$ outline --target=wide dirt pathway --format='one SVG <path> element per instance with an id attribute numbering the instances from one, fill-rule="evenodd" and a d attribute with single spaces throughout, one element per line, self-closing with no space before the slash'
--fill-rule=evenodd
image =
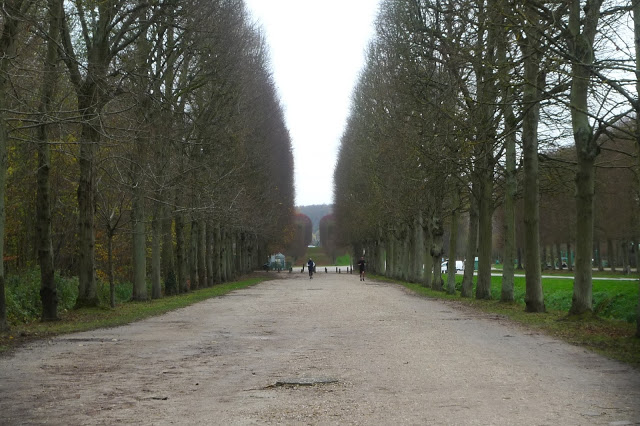
<path id="1" fill-rule="evenodd" d="M 424 425 L 617 425 L 640 424 L 640 372 L 556 340 L 519 329 L 498 318 L 448 304 L 417 297 L 395 285 L 378 282 L 359 282 L 357 275 L 322 274 L 311 280 L 299 273 L 279 275 L 284 279 L 271 281 L 156 318 L 118 328 L 68 335 L 34 344 L 0 360 L 0 424 L 110 425 L 115 424 L 167 425 L 172 424 L 337 424 L 382 425 L 401 424 Z"/>

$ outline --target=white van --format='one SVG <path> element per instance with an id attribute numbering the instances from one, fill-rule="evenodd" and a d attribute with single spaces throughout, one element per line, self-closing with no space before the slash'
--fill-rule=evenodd
<path id="1" fill-rule="evenodd" d="M 463 271 L 464 269 L 464 262 L 462 261 L 456 260 L 456 271 Z M 444 261 L 441 265 L 441 273 L 443 273 L 443 274 L 448 272 L 448 261 Z"/>

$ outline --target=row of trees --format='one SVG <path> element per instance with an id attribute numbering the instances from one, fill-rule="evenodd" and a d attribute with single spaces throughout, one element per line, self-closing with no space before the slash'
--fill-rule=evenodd
<path id="1" fill-rule="evenodd" d="M 286 249 L 286 253 L 293 258 L 293 263 L 306 254 L 308 246 L 312 243 L 312 238 L 313 224 L 311 218 L 304 214 L 300 213 L 296 213 L 293 218 L 293 226 L 291 229 L 291 235 L 288 239 L 289 243 Z"/>
<path id="2" fill-rule="evenodd" d="M 637 148 L 640 144 L 638 86 L 640 39 L 640 1 L 569 0 L 562 2 L 513 2 L 506 0 L 383 0 L 378 18 L 376 36 L 368 51 L 368 61 L 353 96 L 351 113 L 343 138 L 335 175 L 335 211 L 340 230 L 357 249 L 367 248 L 370 265 L 379 272 L 455 292 L 454 274 L 450 271 L 446 285 L 442 281 L 439 261 L 442 257 L 478 259 L 477 298 L 490 298 L 494 211 L 500 205 L 503 213 L 503 301 L 513 300 L 513 278 L 516 253 L 516 219 L 520 214 L 523 231 L 523 254 L 526 271 L 526 311 L 539 313 L 545 310 L 541 279 L 540 163 L 547 152 L 565 145 L 573 146 L 573 156 L 565 160 L 573 176 L 574 209 L 564 215 L 575 239 L 575 286 L 570 313 L 578 315 L 592 311 L 592 260 L 594 236 L 594 205 L 596 162 L 612 138 L 630 140 Z M 459 216 L 465 211 L 469 220 L 466 247 L 461 257 L 456 254 L 454 242 L 444 254 L 443 241 L 445 226 L 451 241 L 457 240 Z M 461 296 L 472 297 L 472 262 L 467 262 Z M 638 185 L 629 197 L 638 200 Z M 638 156 L 633 167 L 637 181 Z"/>
<path id="3" fill-rule="evenodd" d="M 606 267 L 614 269 L 621 267 L 625 273 L 629 273 L 631 265 L 638 266 L 637 236 L 640 228 L 639 215 L 640 210 L 636 206 L 637 181 L 635 177 L 635 150 L 634 141 L 613 135 L 611 139 L 605 140 L 601 146 L 602 151 L 596 160 L 596 168 L 594 202 L 594 227 L 593 266 L 602 270 Z M 542 257 L 548 259 L 543 265 L 548 264 L 562 266 L 564 262 L 568 268 L 572 269 L 574 257 L 568 254 L 575 248 L 576 232 L 574 219 L 576 208 L 574 198 L 573 170 L 566 164 L 574 164 L 576 156 L 574 147 L 565 147 L 546 154 L 543 158 L 540 180 L 541 190 L 540 198 L 541 220 L 540 234 L 543 250 Z"/>
<path id="4" fill-rule="evenodd" d="M 335 263 L 338 255 L 341 248 L 341 240 L 338 234 L 338 230 L 336 224 L 336 219 L 334 214 L 329 214 L 322 217 L 319 223 L 319 233 L 321 246 L 323 247 L 324 251 L 333 263 Z"/>
<path id="5" fill-rule="evenodd" d="M 163 282 L 168 293 L 212 285 L 261 265 L 269 252 L 281 249 L 293 212 L 293 162 L 290 139 L 271 75 L 263 36 L 250 20 L 243 0 L 111 0 L 67 2 L 60 0 L 6 0 L 0 12 L 0 203 L 7 199 L 7 204 L 0 204 L 0 247 L 6 263 L 22 268 L 40 264 L 44 321 L 58 318 L 54 270 L 79 275 L 78 307 L 98 304 L 96 275 L 115 281 L 114 273 L 132 281 L 134 300 L 147 300 L 147 278 L 151 278 L 152 297 L 161 297 Z M 4 298 L 4 271 L 0 268 L 0 328 L 7 328 Z"/>

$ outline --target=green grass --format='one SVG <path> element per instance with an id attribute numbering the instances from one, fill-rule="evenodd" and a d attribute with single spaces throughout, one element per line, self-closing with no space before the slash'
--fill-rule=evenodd
<path id="1" fill-rule="evenodd" d="M 593 277 L 604 278 L 632 278 L 637 277 L 637 273 L 633 270 L 631 275 L 625 275 L 620 268 L 616 272 L 612 272 L 609 268 L 602 271 L 594 270 L 592 272 Z M 563 270 L 557 269 L 556 270 L 548 269 L 542 270 L 542 275 L 548 276 L 553 275 L 563 276 L 567 276 L 574 277 L 574 271 L 570 271 L 566 268 L 562 269 Z M 492 269 L 499 272 L 503 270 L 504 264 L 493 264 Z M 526 271 L 516 269 L 515 272 L 516 275 L 524 275 Z"/>
<path id="2" fill-rule="evenodd" d="M 295 262 L 295 266 L 300 267 L 304 264 L 305 266 L 310 256 L 318 266 L 347 266 L 351 265 L 351 257 L 347 254 L 342 255 L 337 257 L 335 263 L 328 257 L 324 251 L 323 247 L 320 246 L 316 247 L 308 247 L 306 254 Z"/>
<path id="3" fill-rule="evenodd" d="M 492 314 L 497 314 L 514 322 L 533 330 L 554 336 L 572 344 L 578 345 L 603 355 L 629 364 L 640 369 L 640 338 L 635 337 L 636 325 L 636 311 L 638 300 L 638 281 L 593 281 L 593 298 L 594 314 L 575 318 L 568 317 L 567 313 L 570 306 L 573 292 L 573 280 L 547 278 L 543 279 L 543 289 L 547 313 L 524 313 L 524 301 L 525 279 L 516 277 L 514 286 L 515 302 L 505 303 L 499 301 L 501 290 L 501 277 L 492 277 L 492 300 L 463 299 L 459 295 L 462 276 L 457 274 L 456 278 L 458 294 L 452 295 L 426 288 L 419 284 L 396 281 L 381 277 L 375 278 L 398 283 L 422 296 L 459 303 Z"/>
<path id="4" fill-rule="evenodd" d="M 102 328 L 119 326 L 188 306 L 207 299 L 222 296 L 236 290 L 252 286 L 268 279 L 268 277 L 261 277 L 217 285 L 213 287 L 196 290 L 188 293 L 142 302 L 125 302 L 112 309 L 108 307 L 85 308 L 65 311 L 60 314 L 60 321 L 50 322 L 37 322 L 21 323 L 13 326 L 9 332 L 0 333 L 0 354 L 18 345 L 30 340 L 49 337 L 61 334 Z"/>
<path id="5" fill-rule="evenodd" d="M 347 266 L 351 265 L 351 256 L 347 254 L 340 256 L 337 257 L 335 266 Z"/>

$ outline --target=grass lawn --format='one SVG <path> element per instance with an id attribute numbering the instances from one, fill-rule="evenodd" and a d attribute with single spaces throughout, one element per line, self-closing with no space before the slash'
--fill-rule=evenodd
<path id="1" fill-rule="evenodd" d="M 304 264 L 305 265 L 310 257 L 313 259 L 317 266 L 350 266 L 351 259 L 349 255 L 345 254 L 341 256 L 337 256 L 336 262 L 334 262 L 328 257 L 324 251 L 323 247 L 319 246 L 317 247 L 308 247 L 305 256 L 298 258 L 294 265 L 295 266 L 300 267 Z"/>
<path id="2" fill-rule="evenodd" d="M 593 277 L 604 278 L 633 278 L 638 276 L 637 272 L 633 268 L 631 275 L 625 275 L 620 268 L 614 272 L 609 269 L 602 270 L 604 271 L 593 270 L 592 273 Z M 557 269 L 556 270 L 550 269 L 546 269 L 541 271 L 544 276 L 556 275 L 561 276 L 567 276 L 574 277 L 574 271 L 570 271 L 566 268 L 562 269 L 563 270 Z M 503 271 L 503 264 L 493 264 L 492 269 L 497 272 Z M 524 275 L 526 271 L 516 269 L 515 272 L 516 275 Z"/>
<path id="3" fill-rule="evenodd" d="M 594 315 L 589 315 L 578 318 L 571 318 L 567 315 L 571 302 L 573 291 L 573 280 L 548 278 L 543 279 L 543 289 L 547 313 L 533 314 L 524 312 L 525 278 L 516 276 L 514 287 L 515 302 L 511 303 L 499 302 L 501 291 L 501 277 L 492 277 L 492 300 L 462 299 L 459 294 L 462 275 L 456 275 L 458 293 L 450 296 L 443 292 L 434 291 L 417 284 L 395 281 L 419 294 L 427 297 L 453 301 L 485 312 L 498 314 L 528 328 L 554 336 L 570 343 L 584 347 L 613 359 L 627 363 L 640 369 L 640 338 L 635 337 L 636 325 L 636 312 L 638 300 L 638 281 L 619 281 L 613 280 L 593 281 Z M 392 281 L 382 277 L 376 277 L 383 280 Z M 446 281 L 446 274 L 442 277 Z"/>

